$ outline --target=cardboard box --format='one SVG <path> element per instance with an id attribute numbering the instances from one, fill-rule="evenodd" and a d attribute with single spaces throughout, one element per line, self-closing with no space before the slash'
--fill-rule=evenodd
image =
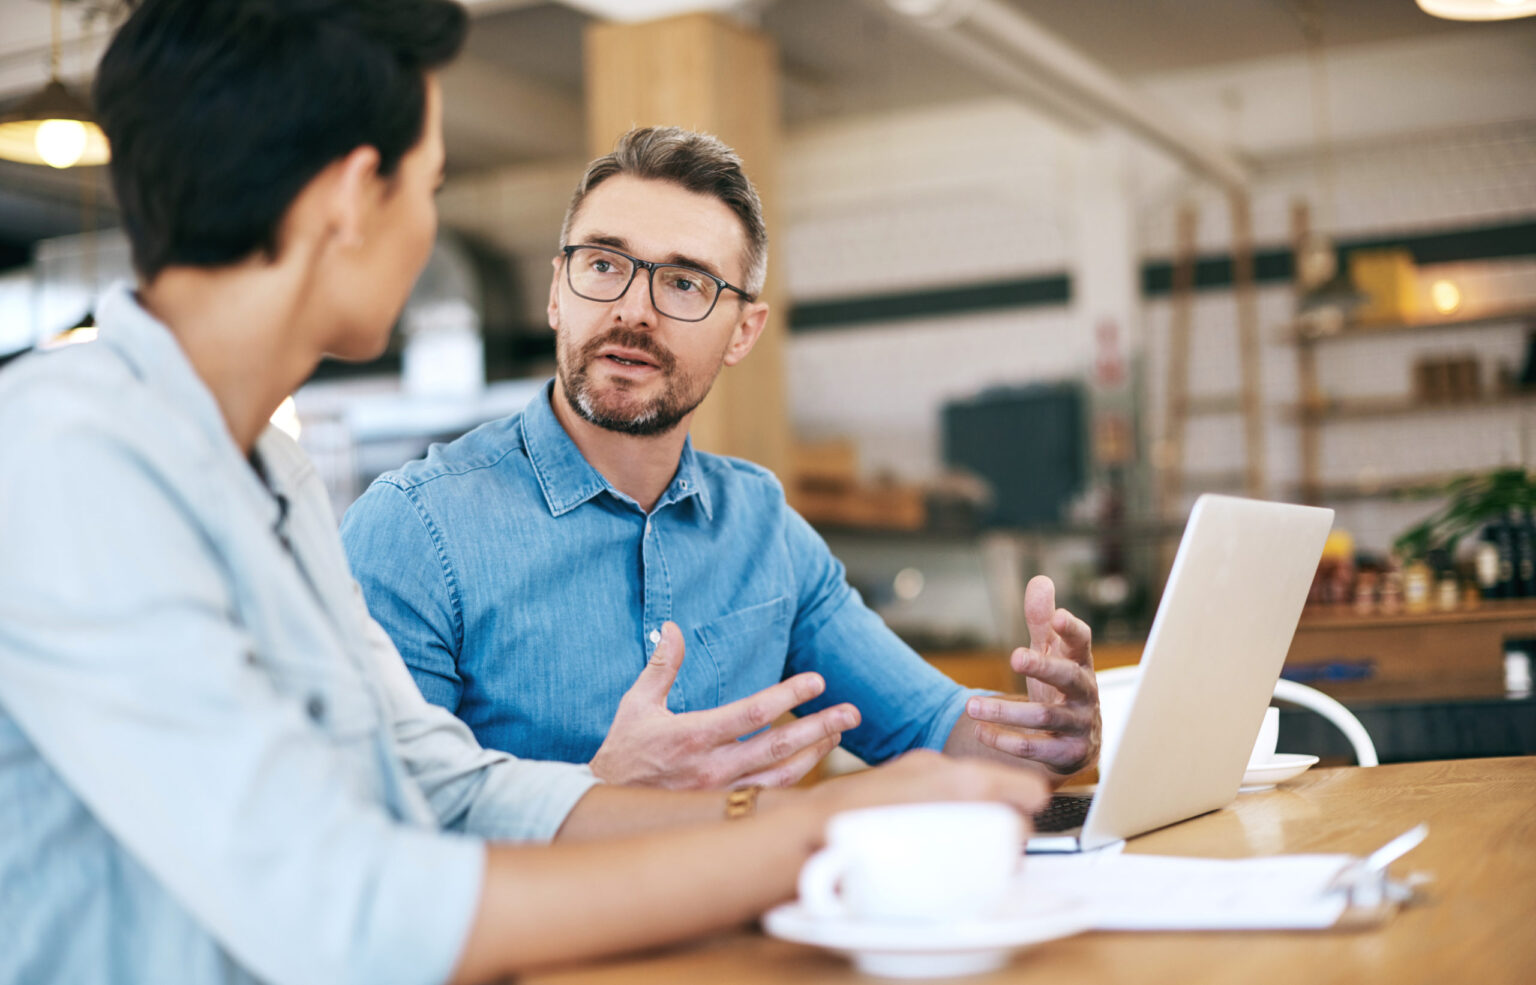
<path id="1" fill-rule="evenodd" d="M 1417 316 L 1417 278 L 1412 253 L 1405 249 L 1384 249 L 1380 250 L 1357 250 L 1349 254 L 1348 266 L 1350 281 L 1371 300 L 1355 313 L 1356 320 L 1362 323 L 1408 321 Z"/>

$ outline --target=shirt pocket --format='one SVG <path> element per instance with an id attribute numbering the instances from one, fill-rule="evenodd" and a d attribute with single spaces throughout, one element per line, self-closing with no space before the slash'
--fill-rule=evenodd
<path id="1" fill-rule="evenodd" d="M 752 694 L 781 680 L 786 660 L 793 613 L 793 600 L 788 596 L 783 596 L 732 612 L 697 628 L 696 635 L 713 661 L 717 672 L 718 686 L 713 705 L 717 706 Z"/>

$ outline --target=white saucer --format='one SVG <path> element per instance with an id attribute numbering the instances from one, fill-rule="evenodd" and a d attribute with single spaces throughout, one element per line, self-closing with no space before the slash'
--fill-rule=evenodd
<path id="1" fill-rule="evenodd" d="M 764 915 L 763 926 L 770 935 L 798 943 L 825 948 L 851 957 L 860 972 L 888 978 L 952 977 L 993 971 L 1005 965 L 1014 951 L 1037 943 L 1073 935 L 1089 928 L 1087 906 L 1076 900 L 1057 899 L 1012 903 L 1006 915 L 990 919 L 942 924 L 922 924 L 860 920 L 849 917 L 817 917 L 795 902 L 782 905 Z"/>
<path id="2" fill-rule="evenodd" d="M 1244 792 L 1268 789 L 1278 784 L 1301 774 L 1319 761 L 1318 756 L 1299 754 L 1283 754 L 1277 753 L 1267 762 L 1260 764 L 1250 764 L 1242 778 L 1240 790 Z"/>

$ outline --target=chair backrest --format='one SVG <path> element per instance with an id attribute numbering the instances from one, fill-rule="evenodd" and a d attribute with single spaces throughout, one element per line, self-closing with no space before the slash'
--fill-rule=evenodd
<path id="1" fill-rule="evenodd" d="M 1372 740 L 1359 719 L 1343 705 L 1330 696 L 1309 686 L 1282 678 L 1277 682 L 1274 694 L 1276 699 L 1306 708 L 1319 714 L 1339 728 L 1353 748 L 1359 765 L 1373 767 L 1379 765 L 1378 755 Z"/>
<path id="2" fill-rule="evenodd" d="M 1306 708 L 1322 716 L 1339 728 L 1353 748 L 1358 764 L 1362 766 L 1375 766 L 1379 764 L 1378 754 L 1368 732 L 1353 713 L 1333 698 L 1309 686 L 1281 678 L 1276 684 L 1273 696 L 1278 700 Z M 1102 670 L 1097 673 L 1103 728 L 1102 733 L 1101 760 L 1108 760 L 1120 737 L 1139 675 L 1139 667 L 1133 665 Z"/>

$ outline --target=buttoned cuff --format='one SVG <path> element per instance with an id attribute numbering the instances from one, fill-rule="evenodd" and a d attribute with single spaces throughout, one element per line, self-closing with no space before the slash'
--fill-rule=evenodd
<path id="1" fill-rule="evenodd" d="M 467 832 L 492 840 L 527 842 L 547 842 L 553 839 L 574 807 L 599 780 L 587 765 L 556 762 L 513 759 L 497 767 L 497 776 L 477 798 L 464 827 Z"/>
<path id="2" fill-rule="evenodd" d="M 956 691 L 933 718 L 928 731 L 919 744 L 919 748 L 923 748 L 942 751 L 950 736 L 964 714 L 966 704 L 970 698 L 996 695 L 1003 692 L 993 690 L 974 688 L 961 688 Z"/>

